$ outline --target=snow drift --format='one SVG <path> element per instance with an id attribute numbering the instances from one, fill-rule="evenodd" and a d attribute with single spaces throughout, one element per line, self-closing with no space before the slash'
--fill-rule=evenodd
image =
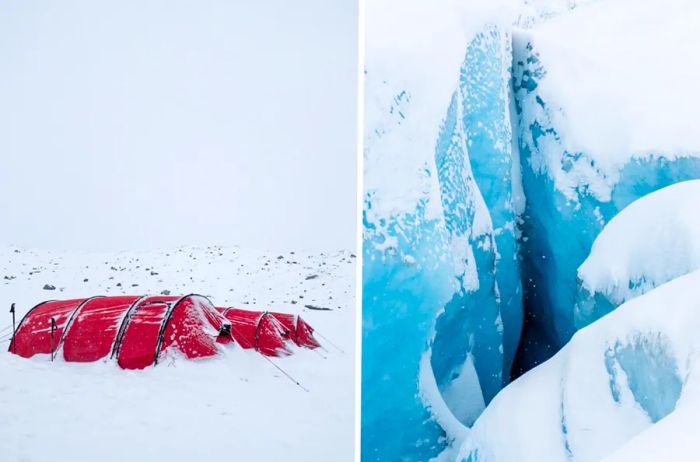
<path id="1" fill-rule="evenodd" d="M 634 437 L 675 412 L 697 412 L 700 372 L 697 354 L 700 343 L 697 332 L 700 327 L 700 270 L 676 279 L 622 305 L 618 309 L 577 333 L 567 345 L 550 360 L 529 372 L 505 388 L 492 402 L 475 424 L 463 446 L 459 461 L 519 461 L 597 461 L 621 448 Z M 688 432 L 688 428 L 676 427 L 678 433 Z"/>
<path id="2" fill-rule="evenodd" d="M 632 203 L 610 221 L 595 240 L 590 254 L 578 269 L 578 289 L 575 313 L 581 323 L 597 319 L 623 303 L 675 278 L 700 268 L 700 181 L 693 180 L 673 185 L 647 195 Z"/>

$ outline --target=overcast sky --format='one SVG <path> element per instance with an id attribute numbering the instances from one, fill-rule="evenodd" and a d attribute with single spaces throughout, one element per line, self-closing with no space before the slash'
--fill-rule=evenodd
<path id="1" fill-rule="evenodd" d="M 38 1 L 8 0 L 0 2 L 0 243 L 46 248 L 102 250 L 163 248 L 183 244 L 216 244 L 249 246 L 261 249 L 329 249 L 354 247 L 355 234 L 356 65 L 357 21 L 356 0 L 202 0 L 192 1 L 154 0 L 103 1 L 87 0 Z"/>

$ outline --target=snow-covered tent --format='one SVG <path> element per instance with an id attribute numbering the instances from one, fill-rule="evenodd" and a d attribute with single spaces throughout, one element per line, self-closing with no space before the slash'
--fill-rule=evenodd
<path id="1" fill-rule="evenodd" d="M 46 301 L 32 308 L 20 322 L 9 348 L 10 352 L 28 358 L 38 354 L 62 355 L 65 361 L 82 362 L 95 361 L 109 356 L 116 359 L 121 367 L 127 369 L 141 369 L 158 362 L 159 355 L 167 349 L 173 348 L 188 358 L 212 356 L 218 353 L 217 342 L 225 342 L 230 336 L 230 323 L 223 318 L 207 298 L 199 295 L 180 296 L 135 296 L 95 297 L 62 301 Z"/>
<path id="2" fill-rule="evenodd" d="M 265 356 L 277 356 L 290 354 L 291 352 L 286 345 L 288 341 L 292 341 L 292 330 L 279 321 L 272 313 L 243 310 L 234 308 L 218 308 L 219 312 L 231 323 L 231 337 L 242 347 L 248 349 L 253 348 Z"/>
<path id="3" fill-rule="evenodd" d="M 184 296 L 101 296 L 60 301 L 47 301 L 33 307 L 19 323 L 9 347 L 9 351 L 26 358 L 39 354 L 51 354 L 53 358 L 61 355 L 65 361 L 78 362 L 96 361 L 109 356 L 125 369 L 141 369 L 157 363 L 162 353 L 167 350 L 174 350 L 190 359 L 217 355 L 220 345 L 234 341 L 246 349 L 254 349 L 265 356 L 276 356 L 292 354 L 287 343 L 292 342 L 301 347 L 316 348 L 320 345 L 313 335 L 314 329 L 297 315 L 243 310 L 234 308 L 217 308 L 204 296 L 192 294 Z"/>
<path id="4" fill-rule="evenodd" d="M 314 329 L 299 316 L 297 315 L 285 313 L 271 312 L 270 314 L 276 318 L 289 332 L 290 339 L 298 346 L 314 349 L 320 347 L 320 344 L 313 335 Z"/>
<path id="5" fill-rule="evenodd" d="M 244 348 L 254 348 L 258 351 L 268 356 L 276 356 L 289 353 L 285 342 L 290 341 L 298 346 L 312 349 L 320 347 L 320 344 L 313 335 L 314 329 L 299 316 L 287 313 L 249 311 L 231 307 L 229 308 L 216 308 L 232 324 L 232 338 Z"/>

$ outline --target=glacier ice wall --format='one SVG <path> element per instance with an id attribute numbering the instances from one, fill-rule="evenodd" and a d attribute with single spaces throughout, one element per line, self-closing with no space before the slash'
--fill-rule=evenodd
<path id="1" fill-rule="evenodd" d="M 363 396 L 362 459 L 424 461 L 439 454 L 455 436 L 449 429 L 451 420 L 469 426 L 508 380 L 522 323 L 521 288 L 518 267 L 515 216 L 511 190 L 512 148 L 508 91 L 511 36 L 493 25 L 474 34 L 459 64 L 452 69 L 452 94 L 445 98 L 440 123 L 432 134 L 432 149 L 418 163 L 406 188 L 420 191 L 415 201 L 388 208 L 382 181 L 370 183 L 365 192 L 363 227 Z M 367 83 L 393 92 L 383 109 L 385 117 L 372 117 L 380 122 L 366 137 L 365 164 L 378 169 L 388 149 L 394 149 L 405 140 L 412 141 L 406 126 L 419 122 L 415 93 L 372 76 L 368 68 Z"/>
<path id="2" fill-rule="evenodd" d="M 467 248 L 477 270 L 477 282 L 466 280 L 459 274 L 460 286 L 437 320 L 431 362 L 439 388 L 444 389 L 457 379 L 468 354 L 472 356 L 483 394 L 484 400 L 487 404 L 509 379 L 509 374 L 520 334 L 522 319 L 521 289 L 517 258 L 516 230 L 511 185 L 511 132 L 508 108 L 508 61 L 510 54 L 510 37 L 494 26 L 478 34 L 468 46 L 457 89 L 454 94 L 437 141 L 435 157 L 446 227 L 457 252 L 462 253 Z M 466 416 L 462 420 L 469 425 L 473 422 L 473 417 Z"/>
<path id="3" fill-rule="evenodd" d="M 362 404 L 362 460 L 378 461 L 387 460 L 427 460 L 441 451 L 446 443 L 442 440 L 444 433 L 419 397 L 418 379 L 420 372 L 420 359 L 426 349 L 440 303 L 448 299 L 454 291 L 454 273 L 449 255 L 447 236 L 440 220 L 426 218 L 425 206 L 421 203 L 414 214 L 386 223 L 385 234 L 379 232 L 366 213 L 364 221 L 365 233 L 363 248 L 363 341 L 362 376 L 363 383 Z M 372 193 L 366 195 L 366 212 L 372 209 Z M 396 238 L 391 244 L 386 239 Z"/>
<path id="4" fill-rule="evenodd" d="M 594 240 L 607 222 L 626 206 L 641 196 L 674 183 L 700 177 L 700 159 L 692 154 L 680 156 L 660 152 L 643 155 L 630 154 L 617 169 L 612 169 L 597 156 L 569 148 L 566 116 L 555 100 L 548 100 L 547 91 L 542 91 L 541 84 L 547 75 L 547 68 L 540 58 L 535 41 L 528 32 L 514 35 L 513 83 L 524 189 L 527 201 L 523 219 L 523 240 L 522 244 L 524 293 L 526 318 L 519 360 L 519 371 L 526 370 L 552 355 L 580 328 L 590 324 L 599 314 L 574 310 L 577 290 L 577 270 L 588 255 Z M 590 138 L 603 135 L 591 132 Z"/>

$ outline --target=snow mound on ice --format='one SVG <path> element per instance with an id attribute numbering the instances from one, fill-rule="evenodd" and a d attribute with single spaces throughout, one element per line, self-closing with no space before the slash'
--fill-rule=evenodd
<path id="1" fill-rule="evenodd" d="M 619 449 L 621 455 L 608 460 L 653 460 L 647 455 L 639 459 L 629 459 L 624 455 L 638 455 L 641 447 L 655 446 L 656 460 L 685 460 L 668 455 L 682 450 L 665 443 L 688 441 L 688 429 L 696 426 L 700 408 L 700 367 L 697 354 L 700 343 L 697 333 L 700 327 L 700 270 L 680 277 L 622 305 L 618 309 L 574 335 L 571 341 L 551 359 L 527 373 L 504 389 L 492 402 L 477 421 L 462 447 L 459 461 L 538 462 L 597 461 Z M 661 438 L 652 444 L 646 436 Z M 628 441 L 631 447 L 623 448 Z"/>
<path id="2" fill-rule="evenodd" d="M 700 384 L 697 379 L 684 384 L 684 391 L 676 410 L 660 421 L 638 434 L 618 450 L 601 460 L 604 462 L 654 462 L 663 461 L 686 462 L 695 462 L 700 451 L 700 441 L 695 430 L 698 425 L 698 415 L 700 415 Z"/>
<path id="3" fill-rule="evenodd" d="M 578 269 L 579 291 L 577 298 L 577 311 L 597 310 L 599 317 L 622 303 L 672 279 L 700 268 L 700 218 L 698 206 L 700 202 L 700 179 L 675 184 L 649 194 L 632 203 L 611 220 L 595 240 L 590 255 Z"/>
<path id="4" fill-rule="evenodd" d="M 515 23 L 517 27 L 529 28 L 541 22 L 590 2 L 598 0 L 522 0 Z"/>
<path id="5" fill-rule="evenodd" d="M 696 23 L 700 20 L 700 4 L 692 0 L 651 0 L 643 2 L 632 0 L 608 0 L 587 3 L 518 34 L 518 41 L 529 43 L 542 67 L 542 75 L 537 75 L 538 95 L 546 105 L 560 138 L 556 140 L 567 153 L 584 153 L 588 163 L 576 162 L 574 170 L 563 169 L 558 149 L 549 150 L 552 154 L 539 169 L 548 170 L 561 190 L 569 190 L 572 182 L 580 185 L 589 184 L 588 189 L 602 199 L 609 195 L 609 191 L 616 182 L 620 170 L 632 159 L 642 159 L 661 155 L 668 159 L 687 156 L 697 156 L 700 151 L 700 133 L 697 129 L 697 109 L 700 105 L 700 94 L 694 91 L 695 77 L 700 71 Z M 596 172 L 602 180 L 592 181 L 591 172 Z"/>

